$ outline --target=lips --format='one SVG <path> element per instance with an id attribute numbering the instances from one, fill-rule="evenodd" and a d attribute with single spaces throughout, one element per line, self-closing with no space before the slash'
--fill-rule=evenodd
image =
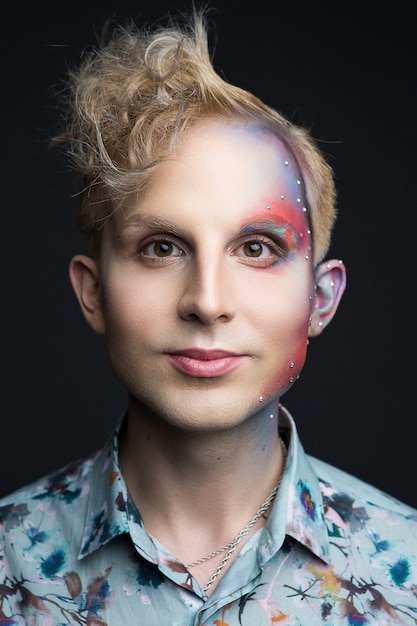
<path id="1" fill-rule="evenodd" d="M 223 350 L 204 350 L 196 348 L 192 348 L 167 354 L 168 359 L 175 368 L 188 376 L 206 378 L 223 376 L 233 371 L 243 363 L 248 357 L 245 355 L 238 354 Z"/>

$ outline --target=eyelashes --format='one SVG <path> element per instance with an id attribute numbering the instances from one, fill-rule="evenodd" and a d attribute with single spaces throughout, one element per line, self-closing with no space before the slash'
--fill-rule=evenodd
<path id="1" fill-rule="evenodd" d="M 181 248 L 168 238 L 159 238 L 150 241 L 144 246 L 139 251 L 141 255 L 146 256 L 163 259 L 166 258 L 183 256 L 186 253 Z"/>
<path id="2" fill-rule="evenodd" d="M 272 239 L 261 234 L 257 234 L 246 238 L 236 249 L 232 255 L 238 257 L 245 263 L 258 265 L 264 267 L 271 265 L 280 260 L 282 260 L 288 257 L 288 251 L 285 246 L 279 244 Z"/>
<path id="3" fill-rule="evenodd" d="M 287 259 L 291 251 L 288 241 L 277 241 L 269 236 L 261 233 L 249 233 L 229 246 L 229 254 L 244 264 L 260 267 L 266 267 L 275 263 Z M 192 254 L 192 248 L 185 243 L 170 235 L 159 235 L 149 238 L 137 248 L 137 254 L 142 262 L 152 264 L 171 263 L 179 260 Z"/>

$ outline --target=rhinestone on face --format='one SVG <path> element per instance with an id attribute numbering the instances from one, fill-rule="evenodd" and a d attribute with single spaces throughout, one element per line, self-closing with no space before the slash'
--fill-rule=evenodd
<path id="1" fill-rule="evenodd" d="M 288 160 L 285 160 L 284 163 L 285 166 L 288 166 L 289 164 Z"/>
<path id="2" fill-rule="evenodd" d="M 259 398 L 259 402 L 262 402 L 264 398 L 262 397 L 264 396 L 260 396 Z"/>
<path id="3" fill-rule="evenodd" d="M 296 365 L 295 364 L 292 360 L 289 365 L 290 365 L 290 368 L 292 368 Z"/>

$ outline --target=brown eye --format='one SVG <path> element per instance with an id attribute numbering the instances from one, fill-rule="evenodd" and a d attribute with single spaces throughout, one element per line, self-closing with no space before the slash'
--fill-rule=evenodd
<path id="1" fill-rule="evenodd" d="M 159 257 L 165 257 L 169 256 L 173 253 L 174 247 L 172 243 L 167 241 L 158 241 L 153 244 L 154 254 Z"/>
<path id="2" fill-rule="evenodd" d="M 245 255 L 252 258 L 256 258 L 261 256 L 263 251 L 263 246 L 261 243 L 257 242 L 246 242 L 243 246 L 243 248 Z"/>
<path id="3" fill-rule="evenodd" d="M 238 257 L 239 261 L 244 264 L 255 268 L 268 267 L 271 265 L 284 260 L 288 257 L 287 251 L 271 238 L 261 234 L 255 234 L 250 237 L 240 242 L 233 251 L 233 255 Z"/>
<path id="4" fill-rule="evenodd" d="M 169 240 L 162 239 L 160 240 L 155 240 L 146 244 L 141 251 L 141 255 L 152 258 L 165 258 L 182 256 L 183 252 L 179 247 Z"/>

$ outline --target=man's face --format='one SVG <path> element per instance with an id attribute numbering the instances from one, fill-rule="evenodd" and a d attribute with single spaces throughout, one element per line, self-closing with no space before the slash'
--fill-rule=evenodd
<path id="1" fill-rule="evenodd" d="M 217 121 L 201 124 L 186 135 L 178 151 L 158 168 L 148 187 L 126 211 L 118 213 L 107 225 L 104 232 L 100 274 L 100 294 L 111 364 L 118 378 L 129 389 L 133 405 L 177 426 L 197 430 L 223 429 L 237 425 L 279 397 L 297 379 L 305 360 L 309 321 L 314 290 L 306 207 L 299 175 L 291 154 L 277 138 L 264 130 Z"/>

